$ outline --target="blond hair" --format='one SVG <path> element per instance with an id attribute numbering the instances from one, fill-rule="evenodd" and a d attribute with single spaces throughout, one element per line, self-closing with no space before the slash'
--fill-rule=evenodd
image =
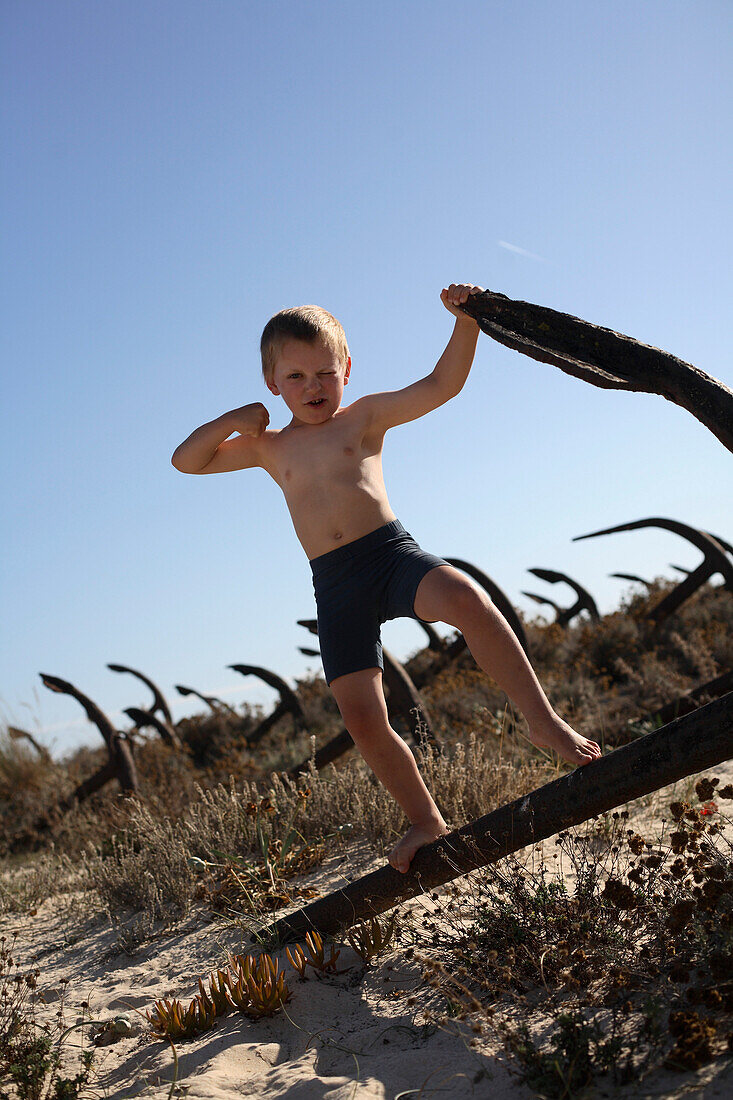
<path id="1" fill-rule="evenodd" d="M 333 351 L 345 367 L 349 356 L 349 351 L 343 327 L 337 319 L 326 310 L 314 305 L 308 305 L 281 310 L 271 317 L 263 331 L 260 344 L 263 376 L 268 383 L 272 379 L 276 362 L 286 339 L 296 339 L 311 343 L 320 341 Z"/>

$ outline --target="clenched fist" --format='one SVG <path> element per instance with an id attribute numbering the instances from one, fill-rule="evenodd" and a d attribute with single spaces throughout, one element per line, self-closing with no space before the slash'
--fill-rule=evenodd
<path id="1" fill-rule="evenodd" d="M 258 437 L 262 435 L 269 423 L 270 419 L 268 411 L 262 403 L 256 402 L 232 411 L 230 415 L 234 430 L 243 435 Z"/>

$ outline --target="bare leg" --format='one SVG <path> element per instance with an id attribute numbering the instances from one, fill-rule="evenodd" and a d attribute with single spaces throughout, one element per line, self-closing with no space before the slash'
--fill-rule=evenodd
<path id="1" fill-rule="evenodd" d="M 602 754 L 598 744 L 575 732 L 553 709 L 512 629 L 486 594 L 461 572 L 450 566 L 441 566 L 430 571 L 420 582 L 414 604 L 416 614 L 429 621 L 442 621 L 460 630 L 477 664 L 498 683 L 521 711 L 528 723 L 530 740 L 536 745 L 553 749 L 565 760 L 576 765 L 588 764 Z"/>
<path id="2" fill-rule="evenodd" d="M 372 668 L 336 678 L 330 685 L 337 702 L 347 729 L 369 767 L 401 806 L 411 823 L 411 827 L 389 854 L 389 862 L 399 871 L 405 873 L 416 850 L 449 831 L 419 772 L 414 758 L 404 741 L 390 726 L 382 684 L 382 674 L 380 668 Z"/>

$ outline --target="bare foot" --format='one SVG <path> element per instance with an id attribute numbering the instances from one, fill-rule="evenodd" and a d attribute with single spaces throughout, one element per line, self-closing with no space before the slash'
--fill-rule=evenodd
<path id="1" fill-rule="evenodd" d="M 550 748 L 557 752 L 560 757 L 569 763 L 577 765 L 585 765 L 601 757 L 601 750 L 598 744 L 578 734 L 563 720 L 558 717 L 553 721 L 540 727 L 539 724 L 530 729 L 529 737 L 533 744 L 539 747 Z"/>
<path id="2" fill-rule="evenodd" d="M 411 826 L 390 852 L 388 858 L 389 863 L 396 869 L 403 873 L 407 872 L 413 856 L 418 849 L 450 831 L 445 822 L 431 822 L 424 825 L 416 824 Z"/>

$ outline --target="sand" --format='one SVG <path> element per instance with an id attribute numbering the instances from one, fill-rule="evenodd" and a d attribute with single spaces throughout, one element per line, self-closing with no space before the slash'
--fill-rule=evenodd
<path id="1" fill-rule="evenodd" d="M 475 1037 L 468 1022 L 451 1021 L 444 1029 L 425 1022 L 424 1009 L 430 1001 L 439 1014 L 445 1005 L 422 981 L 423 967 L 400 949 L 386 953 L 366 968 L 348 945 L 337 960 L 347 973 L 298 979 L 282 949 L 273 953 L 280 961 L 293 995 L 284 1012 L 255 1022 L 238 1013 L 217 1020 L 214 1029 L 192 1041 L 178 1043 L 177 1085 L 172 1095 L 211 1100 L 256 1097 L 266 1100 L 390 1100 L 434 1097 L 523 1100 L 536 1094 L 519 1081 L 492 1030 Z M 67 1024 L 73 1024 L 86 1000 L 95 1020 L 106 1021 L 125 1013 L 133 1030 L 95 1049 L 94 1094 L 116 1100 L 137 1096 L 161 1099 L 170 1096 L 174 1067 L 171 1046 L 152 1037 L 143 1014 L 159 998 L 176 997 L 187 1003 L 197 990 L 196 979 L 225 964 L 227 953 L 248 950 L 244 931 L 231 922 L 214 922 L 206 909 L 195 910 L 175 931 L 168 930 L 130 955 L 114 949 L 119 932 L 100 914 L 84 912 L 67 897 L 48 898 L 33 914 L 11 914 L 0 919 L 0 934 L 18 933 L 16 956 L 23 967 L 38 966 L 45 1003 L 38 1006 L 38 1018 L 53 1021 L 63 989 Z M 621 1091 L 601 1082 L 599 1095 L 638 1097 L 733 1096 L 731 1061 L 718 1059 L 697 1073 L 656 1073 L 646 1081 Z M 300 879 L 323 893 L 356 874 L 363 874 L 383 863 L 364 841 Z M 672 793 L 671 789 L 658 799 L 632 804 L 632 823 L 644 826 L 647 836 Z M 410 903 L 420 919 L 434 908 L 430 898 L 420 897 Z M 732 762 L 713 771 L 723 783 L 733 781 Z M 82 1032 L 76 1029 L 65 1043 L 70 1054 L 80 1045 Z M 98 1028 L 87 1027 L 86 1045 Z M 407 1004 L 413 992 L 417 1003 Z"/>

